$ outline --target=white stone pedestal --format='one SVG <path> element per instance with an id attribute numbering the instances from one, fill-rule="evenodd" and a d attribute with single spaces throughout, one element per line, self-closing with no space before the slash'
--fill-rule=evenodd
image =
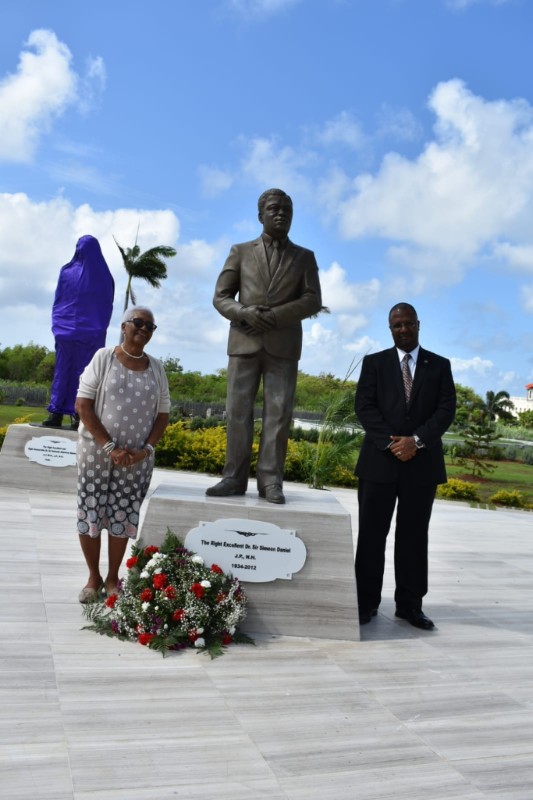
<path id="1" fill-rule="evenodd" d="M 78 435 L 76 431 L 72 431 L 66 428 L 59 429 L 34 426 L 27 424 L 13 424 L 8 428 L 0 454 L 0 485 L 9 487 L 69 493 L 75 495 L 77 483 L 77 465 L 63 466 L 54 466 L 37 463 L 29 459 L 25 452 L 26 444 L 35 438 L 37 446 L 39 439 L 69 440 L 75 443 Z"/>
<path id="2" fill-rule="evenodd" d="M 253 489 L 244 497 L 214 498 L 205 496 L 205 486 L 179 486 L 162 483 L 150 497 L 140 535 L 144 544 L 161 544 L 169 527 L 182 541 L 189 531 L 202 523 L 227 518 L 249 519 L 272 523 L 284 529 L 295 530 L 298 537 L 304 541 L 307 551 L 307 559 L 302 569 L 289 580 L 277 580 L 266 583 L 242 582 L 248 598 L 248 616 L 241 629 L 249 633 L 262 633 L 359 641 L 359 629 L 353 546 L 350 515 L 330 492 L 283 485 L 287 505 L 275 505 L 262 500 Z"/>

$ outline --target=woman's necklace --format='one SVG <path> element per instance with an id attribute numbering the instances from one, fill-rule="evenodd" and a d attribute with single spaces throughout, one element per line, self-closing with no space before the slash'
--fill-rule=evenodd
<path id="1" fill-rule="evenodd" d="M 142 358 L 146 355 L 145 354 L 144 352 L 137 356 L 129 353 L 124 347 L 122 343 L 121 342 L 120 346 L 123 352 L 129 357 L 137 360 Z"/>

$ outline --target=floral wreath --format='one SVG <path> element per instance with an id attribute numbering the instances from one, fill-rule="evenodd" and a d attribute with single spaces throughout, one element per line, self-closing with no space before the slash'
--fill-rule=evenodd
<path id="1" fill-rule="evenodd" d="M 91 603 L 84 607 L 84 614 L 91 624 L 83 627 L 98 633 L 140 643 L 164 654 L 168 651 L 194 647 L 215 657 L 222 654 L 224 648 L 233 642 L 253 643 L 249 637 L 237 631 L 237 627 L 246 615 L 246 597 L 237 579 L 227 574 L 215 563 L 208 567 L 201 556 L 188 551 L 174 533 L 169 530 L 161 547 L 143 545 L 141 540 L 131 548 L 131 556 L 126 562 L 128 573 L 117 593 L 109 596 L 104 601 Z"/>

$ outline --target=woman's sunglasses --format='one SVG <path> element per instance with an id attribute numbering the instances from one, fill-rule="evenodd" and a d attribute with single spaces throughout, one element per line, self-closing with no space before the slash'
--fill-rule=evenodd
<path id="1" fill-rule="evenodd" d="M 142 329 L 144 326 L 149 332 L 153 332 L 157 329 L 157 325 L 149 321 L 145 321 L 144 319 L 140 318 L 133 318 L 126 321 L 133 324 L 137 329 Z"/>

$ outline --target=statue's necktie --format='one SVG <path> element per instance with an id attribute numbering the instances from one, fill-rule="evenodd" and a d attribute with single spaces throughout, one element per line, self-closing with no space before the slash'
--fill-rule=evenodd
<path id="1" fill-rule="evenodd" d="M 280 255 L 279 242 L 273 239 L 272 244 L 272 250 L 271 250 L 269 266 L 270 277 L 273 278 L 279 266 L 280 262 Z"/>
<path id="2" fill-rule="evenodd" d="M 402 368 L 402 375 L 406 400 L 408 403 L 411 395 L 412 385 L 412 377 L 409 363 L 412 356 L 408 353 L 403 356 L 401 368 Z"/>

